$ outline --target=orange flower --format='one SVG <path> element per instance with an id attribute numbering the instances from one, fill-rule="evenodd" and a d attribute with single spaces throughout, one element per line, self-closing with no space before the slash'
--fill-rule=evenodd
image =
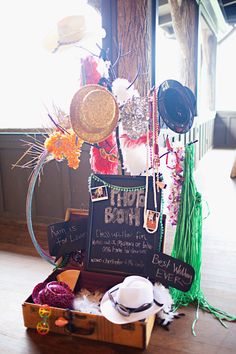
<path id="1" fill-rule="evenodd" d="M 68 166 L 76 170 L 79 166 L 80 159 L 79 159 L 81 152 L 81 148 L 84 141 L 76 136 L 76 135 L 72 129 L 68 129 L 68 134 L 60 131 L 56 131 L 50 135 L 45 141 L 44 145 L 48 152 L 50 152 L 55 160 L 60 161 L 65 158 L 66 158 L 68 162 Z"/>

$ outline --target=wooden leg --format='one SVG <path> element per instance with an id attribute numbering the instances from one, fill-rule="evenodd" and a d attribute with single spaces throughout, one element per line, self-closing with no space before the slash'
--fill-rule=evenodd
<path id="1" fill-rule="evenodd" d="M 230 177 L 232 178 L 236 178 L 236 158 L 235 158 L 233 166 L 231 172 Z"/>

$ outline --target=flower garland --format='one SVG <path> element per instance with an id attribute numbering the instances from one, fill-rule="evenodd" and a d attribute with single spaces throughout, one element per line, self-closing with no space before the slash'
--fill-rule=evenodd
<path id="1" fill-rule="evenodd" d="M 171 157 L 170 166 L 168 166 L 171 170 L 171 179 L 170 192 L 168 197 L 168 201 L 167 208 L 169 212 L 169 220 L 172 226 L 176 226 L 177 225 L 178 215 L 180 205 L 181 197 L 181 192 L 184 179 L 183 176 L 184 153 L 184 148 L 182 147 L 177 147 L 172 150 Z"/>
<path id="2" fill-rule="evenodd" d="M 75 169 L 79 168 L 80 159 L 79 159 L 81 152 L 81 148 L 84 142 L 82 139 L 78 138 L 72 129 L 70 129 L 65 133 L 59 130 L 54 132 L 45 140 L 44 145 L 45 149 L 50 153 L 55 160 L 60 161 L 65 158 L 67 159 L 69 167 Z"/>

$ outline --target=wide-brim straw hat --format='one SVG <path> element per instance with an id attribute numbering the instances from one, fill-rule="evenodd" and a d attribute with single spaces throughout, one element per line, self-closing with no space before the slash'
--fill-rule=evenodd
<path id="1" fill-rule="evenodd" d="M 53 52 L 55 52 L 62 47 L 66 48 L 76 44 L 82 44 L 86 46 L 87 41 L 92 39 L 95 43 L 105 37 L 105 31 L 99 23 L 99 13 L 94 9 L 88 5 L 81 13 L 74 15 L 70 15 L 60 19 L 55 25 L 55 28 L 48 34 L 44 40 L 44 47 Z"/>
<path id="2" fill-rule="evenodd" d="M 104 294 L 103 299 L 102 297 L 100 308 L 103 316 L 111 322 L 117 324 L 124 324 L 146 319 L 148 317 L 157 313 L 162 309 L 163 305 L 156 303 L 154 297 L 154 288 L 152 283 L 147 279 L 143 277 L 139 276 L 129 276 L 124 279 L 123 283 L 117 284 Z M 135 310 L 143 307 L 144 309 L 137 312 L 131 310 L 130 314 L 126 316 L 119 312 L 118 306 L 122 306 L 122 308 L 126 308 Z M 111 294 L 112 296 L 112 302 L 111 299 Z"/>
<path id="3" fill-rule="evenodd" d="M 71 102 L 70 109 L 70 118 L 72 127 L 78 137 L 89 143 L 97 143 L 105 140 L 113 131 L 117 125 L 119 114 L 119 110 L 118 105 L 113 95 L 106 89 L 102 85 L 86 85 L 80 88 L 75 94 Z"/>
<path id="4" fill-rule="evenodd" d="M 196 115 L 196 102 L 195 97 L 191 90 L 175 80 L 166 80 L 159 86 L 158 93 L 158 107 L 159 113 L 161 117 L 167 126 L 173 131 L 179 134 L 187 133 L 191 128 L 193 124 L 195 113 Z"/>

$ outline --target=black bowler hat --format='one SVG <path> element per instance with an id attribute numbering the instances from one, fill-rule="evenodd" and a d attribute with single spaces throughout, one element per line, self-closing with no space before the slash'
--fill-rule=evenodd
<path id="1" fill-rule="evenodd" d="M 195 97 L 193 93 L 189 88 L 184 86 L 177 81 L 173 80 L 166 80 L 159 86 L 158 93 L 158 107 L 159 113 L 161 117 L 167 126 L 176 133 L 181 134 L 188 132 L 192 126 L 194 118 L 196 114 L 196 101 Z"/>

